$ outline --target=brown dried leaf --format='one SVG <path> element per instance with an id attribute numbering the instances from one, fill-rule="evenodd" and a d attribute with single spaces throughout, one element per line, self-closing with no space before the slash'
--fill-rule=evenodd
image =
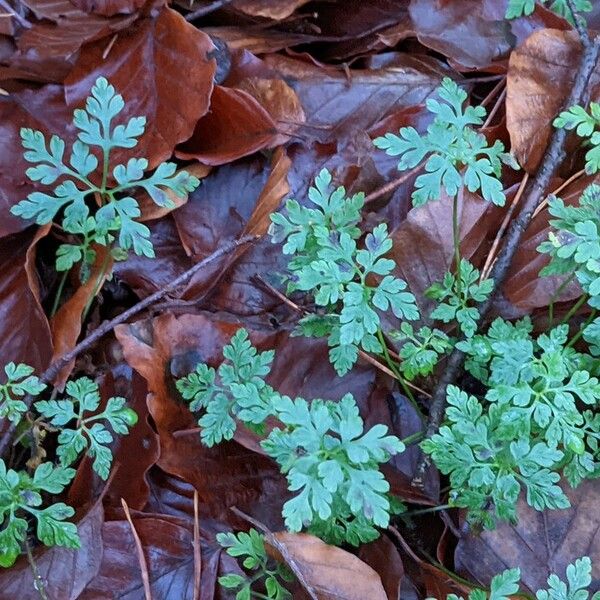
<path id="1" fill-rule="evenodd" d="M 83 590 L 97 575 L 103 555 L 101 536 L 104 518 L 102 503 L 98 502 L 77 524 L 81 545 L 79 549 L 62 548 L 57 546 L 51 548 L 41 547 L 35 550 L 33 554 L 36 566 L 40 576 L 44 582 L 45 590 L 48 598 L 64 600 L 78 600 Z M 13 567 L 0 571 L 0 600 L 39 600 L 40 595 L 34 586 L 34 580 L 30 564 L 25 557 L 21 557 Z"/>
<path id="2" fill-rule="evenodd" d="M 523 585 L 533 592 L 539 588 L 547 589 L 546 580 L 551 571 L 563 578 L 567 565 L 582 556 L 590 556 L 592 563 L 592 591 L 599 589 L 600 571 L 600 540 L 597 534 L 600 524 L 600 513 L 597 509 L 600 498 L 600 481 L 588 479 L 575 489 L 565 488 L 565 492 L 571 502 L 572 507 L 568 509 L 539 512 L 528 506 L 522 494 L 517 506 L 518 524 L 514 526 L 501 522 L 495 530 L 465 536 L 459 541 L 455 554 L 457 568 L 464 569 L 482 584 L 487 585 L 493 576 L 507 568 L 520 567 Z"/>
<path id="3" fill-rule="evenodd" d="M 387 600 L 387 595 L 378 573 L 354 555 L 339 548 L 327 545 L 317 537 L 311 535 L 281 532 L 266 535 L 267 546 L 273 549 L 288 565 L 310 596 L 318 600 Z"/>
<path id="4" fill-rule="evenodd" d="M 0 303 L 0 340 L 2 338 L 0 362 L 3 365 L 11 361 L 27 363 L 42 372 L 47 367 L 52 353 L 52 341 L 48 321 L 40 304 L 38 278 L 34 268 L 35 254 L 35 245 L 30 232 L 5 237 L 0 239 Z M 46 233 L 48 228 L 40 232 L 40 237 Z"/>
<path id="5" fill-rule="evenodd" d="M 411 290 L 424 304 L 429 301 L 423 299 L 424 292 L 433 283 L 442 279 L 445 272 L 448 271 L 453 261 L 452 200 L 445 195 L 441 200 L 429 202 L 425 206 L 411 209 L 405 221 L 391 234 L 394 244 L 391 254 L 397 265 L 397 274 L 407 282 Z M 501 215 L 500 211 L 477 195 L 464 190 L 463 201 L 459 203 L 460 216 L 461 254 L 465 259 L 470 259 L 485 241 L 490 231 L 495 233 L 499 224 Z"/>
<path id="6" fill-rule="evenodd" d="M 75 7 L 86 13 L 109 17 L 120 14 L 131 14 L 142 8 L 147 0 L 69 0 Z"/>
<path id="7" fill-rule="evenodd" d="M 342 140 L 352 139 L 358 131 L 366 131 L 386 115 L 403 107 L 413 106 L 421 103 L 434 92 L 444 75 L 448 74 L 447 68 L 434 59 L 413 57 L 403 54 L 392 68 L 353 70 L 347 74 L 338 68 L 318 66 L 314 64 L 278 55 L 269 55 L 264 58 L 265 66 L 282 78 L 296 91 L 305 113 L 307 125 L 299 128 L 298 133 L 307 140 L 314 140 L 324 143 L 336 142 L 341 145 Z"/>
<path id="8" fill-rule="evenodd" d="M 133 521 L 143 546 L 149 573 L 153 597 L 157 600 L 173 598 L 191 600 L 194 594 L 194 559 L 192 550 L 193 536 L 189 522 L 171 516 L 151 514 L 137 514 L 133 512 Z M 138 559 L 130 525 L 126 520 L 107 521 L 102 528 L 103 550 L 102 561 L 98 574 L 87 586 L 78 600 L 113 600 L 117 591 L 119 600 L 138 600 L 144 596 Z M 211 600 L 218 597 L 216 590 L 221 563 L 225 562 L 228 572 L 235 570 L 233 559 L 220 552 L 219 547 L 212 541 L 213 535 L 201 527 L 201 539 L 202 563 L 200 593 L 201 600 Z"/>
<path id="9" fill-rule="evenodd" d="M 215 60 L 209 57 L 214 47 L 209 37 L 185 21 L 182 16 L 167 7 L 154 19 L 143 19 L 125 35 L 118 37 L 107 57 L 103 58 L 106 42 L 97 42 L 86 46 L 82 51 L 75 67 L 65 81 L 65 93 L 69 106 L 74 107 L 82 105 L 99 74 L 105 76 L 125 100 L 126 107 L 119 117 L 122 122 L 132 116 L 146 116 L 146 129 L 136 148 L 136 155 L 147 157 L 151 169 L 171 156 L 176 145 L 190 137 L 199 119 L 207 112 L 213 87 Z M 123 162 L 122 157 L 131 157 L 128 152 L 116 152 L 113 160 Z"/>
<path id="10" fill-rule="evenodd" d="M 211 99 L 209 112 L 197 123 L 192 137 L 178 148 L 176 155 L 183 159 L 194 159 L 209 165 L 219 165 L 231 162 L 265 148 L 274 146 L 279 138 L 276 125 L 269 113 L 255 98 L 245 91 L 216 85 Z"/>
<path id="11" fill-rule="evenodd" d="M 545 29 L 534 33 L 518 48 L 510 55 L 507 84 L 506 114 L 512 149 L 522 167 L 531 173 L 535 171 L 547 146 L 552 130 L 552 121 L 562 106 L 572 86 L 581 51 L 581 46 L 576 33 L 550 29 Z M 597 94 L 597 87 L 600 82 L 600 70 L 596 68 L 588 85 L 593 97 Z"/>
<path id="12" fill-rule="evenodd" d="M 232 7 L 244 13 L 252 16 L 269 18 L 276 20 L 283 20 L 289 16 L 299 7 L 309 2 L 311 0 L 278 0 L 276 3 L 271 0 L 234 0 Z"/>

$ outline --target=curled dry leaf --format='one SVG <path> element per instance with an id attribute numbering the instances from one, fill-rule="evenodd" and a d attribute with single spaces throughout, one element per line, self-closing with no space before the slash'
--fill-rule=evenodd
<path id="1" fill-rule="evenodd" d="M 550 573 L 557 573 L 562 579 L 568 564 L 583 556 L 589 556 L 592 563 L 592 589 L 597 591 L 600 578 L 600 541 L 597 534 L 600 524 L 600 514 L 597 509 L 600 498 L 600 483 L 597 479 L 584 481 L 576 489 L 566 488 L 565 492 L 571 503 L 571 508 L 567 509 L 539 512 L 529 506 L 522 495 L 517 505 L 518 524 L 513 526 L 505 522 L 498 525 L 495 530 L 465 536 L 459 541 L 455 554 L 456 566 L 486 586 L 494 575 L 508 568 L 520 567 L 523 585 L 532 591 L 547 588 L 546 581 Z"/>
<path id="2" fill-rule="evenodd" d="M 99 74 L 105 76 L 124 98 L 126 107 L 119 116 L 122 122 L 133 116 L 146 115 L 146 128 L 135 149 L 136 155 L 147 157 L 150 169 L 170 158 L 175 145 L 190 137 L 199 118 L 207 112 L 213 87 L 213 80 L 216 64 L 210 55 L 214 47 L 209 37 L 185 21 L 183 17 L 170 8 L 164 8 L 156 18 L 143 19 L 125 36 L 118 36 L 107 57 L 102 58 L 107 44 L 101 41 L 86 46 L 82 51 L 75 67 L 65 80 L 65 92 L 68 104 L 72 107 L 80 107 Z M 130 158 L 131 152 L 115 152 L 114 160 L 124 162 L 122 158 Z"/>
<path id="3" fill-rule="evenodd" d="M 73 349 L 76 344 L 81 332 L 82 324 L 86 309 L 93 301 L 112 270 L 113 259 L 108 247 L 95 245 L 96 258 L 86 283 L 79 285 L 74 294 L 61 306 L 50 322 L 54 351 L 52 361 L 56 360 Z M 60 388 L 64 386 L 71 373 L 75 360 L 65 367 L 55 378 L 54 385 Z M 75 281 L 79 281 L 78 275 L 75 275 Z"/>
<path id="4" fill-rule="evenodd" d="M 24 70 L 20 78 L 34 79 L 41 77 L 43 81 L 62 82 L 69 69 L 71 68 L 79 50 L 84 44 L 110 36 L 130 26 L 138 18 L 137 14 L 120 15 L 109 18 L 99 15 L 87 13 L 68 0 L 24 0 L 23 4 L 29 8 L 41 21 L 34 23 L 32 27 L 23 31 L 17 40 L 18 53 L 9 63 Z M 157 7 L 163 0 L 156 0 Z M 29 76 L 28 71 L 34 76 Z"/>
<path id="5" fill-rule="evenodd" d="M 267 110 L 250 94 L 241 90 L 216 85 L 210 101 L 210 111 L 197 123 L 192 137 L 177 149 L 176 155 L 183 159 L 194 159 L 209 165 L 219 165 L 231 162 L 241 157 L 249 155 L 261 149 L 274 146 L 279 138 L 276 124 Z"/>
<path id="6" fill-rule="evenodd" d="M 581 45 L 576 33 L 551 29 L 545 29 L 534 33 L 510 55 L 507 84 L 506 115 L 512 150 L 522 167 L 531 173 L 535 172 L 549 141 L 552 131 L 552 122 L 564 103 L 571 89 L 581 51 Z M 597 66 L 589 82 L 592 98 L 597 97 L 600 80 L 600 71 Z"/>
<path id="7" fill-rule="evenodd" d="M 142 8 L 147 0 L 70 0 L 74 6 L 86 13 L 109 17 L 120 14 L 131 14 Z"/>
<path id="8" fill-rule="evenodd" d="M 286 562 L 310 596 L 317 600 L 387 600 L 387 595 L 380 577 L 377 572 L 354 555 L 339 548 L 328 545 L 315 536 L 304 534 L 295 534 L 283 532 L 266 535 L 267 546 L 275 557 Z"/>

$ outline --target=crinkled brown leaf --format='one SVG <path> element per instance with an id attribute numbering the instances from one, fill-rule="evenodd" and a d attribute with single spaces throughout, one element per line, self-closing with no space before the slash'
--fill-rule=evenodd
<path id="1" fill-rule="evenodd" d="M 108 17 L 120 14 L 130 14 L 135 12 L 141 8 L 146 2 L 146 0 L 70 0 L 74 6 L 84 12 Z"/>

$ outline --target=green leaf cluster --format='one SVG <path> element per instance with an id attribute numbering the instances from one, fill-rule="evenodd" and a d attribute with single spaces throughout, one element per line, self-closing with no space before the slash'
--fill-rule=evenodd
<path id="1" fill-rule="evenodd" d="M 252 573 L 251 577 L 233 572 L 218 578 L 221 586 L 227 589 L 237 590 L 235 600 L 249 600 L 255 596 L 253 588 L 260 586 L 264 587 L 268 598 L 276 600 L 287 600 L 292 598 L 291 594 L 284 586 L 284 582 L 291 582 L 294 578 L 290 570 L 284 565 L 276 563 L 268 557 L 265 548 L 263 535 L 251 528 L 248 532 L 232 533 L 217 533 L 217 541 L 224 548 L 229 555 L 235 558 L 243 559 L 242 564 L 244 568 Z M 261 593 L 260 597 L 265 597 Z"/>
<path id="2" fill-rule="evenodd" d="M 349 393 L 339 401 L 294 399 L 281 395 L 265 382 L 273 359 L 273 351 L 259 353 L 249 340 L 247 330 L 239 329 L 223 351 L 224 360 L 216 370 L 201 362 L 193 372 L 177 381 L 176 386 L 193 411 L 204 411 L 199 420 L 203 444 L 210 446 L 233 437 L 238 420 L 264 434 L 264 420 L 273 416 L 279 423 L 260 444 L 266 453 L 277 461 L 288 480 L 290 491 L 298 493 L 284 504 L 283 513 L 287 528 L 294 532 L 306 528 L 328 541 L 339 544 L 345 542 L 356 545 L 377 538 L 377 527 L 387 527 L 392 510 L 397 509 L 390 501 L 388 483 L 379 469 L 379 464 L 388 461 L 391 455 L 402 452 L 404 447 L 396 437 L 388 434 L 386 425 L 377 425 L 366 431 L 353 397 Z"/>
<path id="3" fill-rule="evenodd" d="M 487 508 L 493 508 L 498 518 L 516 520 L 515 507 L 521 488 L 525 488 L 527 501 L 536 510 L 567 507 L 569 501 L 558 484 L 563 474 L 571 486 L 600 474 L 600 465 L 597 460 L 600 419 L 592 411 L 600 399 L 600 382 L 585 369 L 590 359 L 568 346 L 568 325 L 562 325 L 533 339 L 529 319 L 513 324 L 496 318 L 488 332 L 458 343 L 456 347 L 467 354 L 466 369 L 487 387 L 484 403 L 452 386 L 448 390 L 447 422 L 436 435 L 422 444 L 425 451 L 432 456 L 439 469 L 450 476 L 453 504 L 469 509 L 472 520 L 482 521 L 489 528 L 495 523 Z"/>
<path id="4" fill-rule="evenodd" d="M 442 282 L 433 284 L 426 292 L 427 296 L 438 301 L 438 305 L 430 315 L 432 319 L 440 320 L 445 323 L 456 321 L 465 337 L 472 337 L 477 329 L 477 324 L 480 315 L 478 309 L 472 303 L 480 303 L 486 300 L 493 290 L 494 281 L 488 278 L 478 283 L 480 272 L 469 261 L 461 259 L 458 275 L 448 272 L 445 275 Z"/>
<path id="5" fill-rule="evenodd" d="M 274 351 L 258 352 L 249 340 L 247 331 L 242 328 L 237 331 L 223 350 L 224 360 L 216 370 L 203 363 L 199 363 L 194 372 L 176 381 L 177 388 L 185 400 L 190 401 L 190 410 L 194 412 L 204 411 L 198 423 L 201 428 L 201 439 L 206 446 L 210 447 L 223 441 L 232 439 L 236 429 L 236 419 L 240 420 L 259 433 L 264 433 L 263 423 L 273 412 L 273 399 L 278 395 L 271 386 L 267 385 L 264 378 L 269 374 L 274 355 Z"/>
<path id="6" fill-rule="evenodd" d="M 528 16 L 533 13 L 536 4 L 535 0 L 509 0 L 505 16 L 505 18 L 510 19 L 518 18 L 522 16 Z M 566 0 L 550 0 L 550 2 L 549 9 L 562 16 L 572 24 L 574 24 L 573 16 Z M 587 12 L 591 12 L 593 8 L 592 3 L 588 0 L 572 0 L 573 6 L 577 13 Z M 549 0 L 541 0 L 541 4 L 547 4 Z M 577 18 L 582 18 L 579 14 Z"/>
<path id="7" fill-rule="evenodd" d="M 561 476 L 552 470 L 563 457 L 562 452 L 543 441 L 538 441 L 527 435 L 519 436 L 510 422 L 511 407 L 501 403 L 492 403 L 485 408 L 477 398 L 468 395 L 455 386 L 449 386 L 447 390 L 448 407 L 446 411 L 447 423 L 431 438 L 422 442 L 421 446 L 426 453 L 432 456 L 438 469 L 449 476 L 451 486 L 450 501 L 452 505 L 468 509 L 468 518 L 489 528 L 494 527 L 496 519 L 489 513 L 492 508 L 498 518 L 516 521 L 516 504 L 522 488 L 526 489 L 527 502 L 537 510 L 569 507 L 569 501 L 557 484 Z"/>
<path id="8" fill-rule="evenodd" d="M 410 323 L 402 322 L 398 330 L 390 332 L 390 338 L 394 341 L 401 344 L 399 355 L 402 361 L 399 365 L 400 370 L 406 379 L 412 380 L 418 376 L 425 376 L 431 374 L 439 360 L 453 348 L 453 340 L 441 330 L 424 326 L 416 330 Z"/>
<path id="9" fill-rule="evenodd" d="M 592 184 L 586 188 L 580 198 L 577 206 L 566 205 L 562 199 L 552 196 L 549 201 L 549 213 L 554 218 L 549 222 L 556 231 L 551 231 L 547 240 L 538 246 L 538 251 L 550 255 L 550 263 L 539 272 L 542 276 L 575 274 L 583 290 L 590 296 L 588 303 L 595 308 L 600 308 L 600 185 Z"/>
<path id="10" fill-rule="evenodd" d="M 47 186 L 58 183 L 51 193 L 36 191 L 10 209 L 12 213 L 25 219 L 32 219 L 38 224 L 51 223 L 62 211 L 62 227 L 68 233 L 73 235 L 77 243 L 62 244 L 57 251 L 56 269 L 65 272 L 81 262 L 81 275 L 84 280 L 95 257 L 94 244 L 113 247 L 115 259 L 124 251 L 132 250 L 139 255 L 154 257 L 154 251 L 149 236 L 149 229 L 137 220 L 141 213 L 137 200 L 131 195 L 136 188 L 143 188 L 157 205 L 165 207 L 174 205 L 164 190 L 169 190 L 181 198 L 199 185 L 198 179 L 183 171 L 176 173 L 176 163 L 162 163 L 150 177 L 143 178 L 149 162 L 144 158 L 130 158 L 126 164 L 111 165 L 110 154 L 114 148 L 134 148 L 144 131 L 146 123 L 145 117 L 132 117 L 124 124 L 113 125 L 113 121 L 125 108 L 124 100 L 103 76 L 96 80 L 84 109 L 74 110 L 73 124 L 78 131 L 78 139 L 74 142 L 68 160 L 65 155 L 66 143 L 56 134 L 47 140 L 42 132 L 26 128 L 20 129 L 25 160 L 36 165 L 26 169 L 29 179 Z M 91 212 L 88 199 L 95 195 L 101 200 L 101 207 Z M 109 185 L 111 177 L 115 183 L 114 187 Z"/>
<path id="11" fill-rule="evenodd" d="M 420 206 L 431 200 L 440 199 L 443 189 L 449 197 L 455 197 L 463 186 L 471 192 L 480 191 L 485 199 L 503 207 L 505 197 L 500 179 L 502 162 L 518 169 L 513 158 L 504 152 L 504 146 L 498 139 L 490 148 L 485 137 L 473 129 L 473 125 L 482 125 L 486 112 L 483 106 L 462 108 L 468 94 L 450 78 L 445 77 L 437 91 L 440 100 L 429 98 L 426 102 L 427 110 L 435 116 L 433 123 L 428 126 L 426 135 L 420 135 L 414 127 L 402 127 L 398 135 L 389 133 L 374 140 L 375 146 L 390 155 L 399 157 L 398 170 L 413 169 L 426 158 L 425 173 L 417 177 L 412 197 L 414 206 Z"/>
<path id="12" fill-rule="evenodd" d="M 269 456 L 276 460 L 287 477 L 290 490 L 299 493 L 284 504 L 283 511 L 286 527 L 294 533 L 308 527 L 318 518 L 317 527 L 322 535 L 325 529 L 321 523 L 337 520 L 330 532 L 337 544 L 343 539 L 356 545 L 363 541 L 370 541 L 377 536 L 373 526 L 388 527 L 390 515 L 389 485 L 377 465 L 387 462 L 391 456 L 404 450 L 403 444 L 394 436 L 388 435 L 386 425 L 376 425 L 365 433 L 364 425 L 353 397 L 348 393 L 338 402 L 314 400 L 310 403 L 301 398 L 292 399 L 281 395 L 273 401 L 277 418 L 285 427 L 275 428 L 261 444 Z"/>
<path id="13" fill-rule="evenodd" d="M 61 502 L 42 508 L 44 493 L 55 495 L 61 493 L 74 476 L 76 470 L 62 466 L 54 466 L 48 462 L 40 464 L 31 477 L 25 472 L 17 472 L 6 467 L 4 461 L 0 458 L 0 566 L 9 567 L 15 562 L 26 539 L 28 527 L 28 518 L 36 520 L 36 534 L 38 539 L 47 546 L 62 546 L 70 548 L 78 548 L 80 544 L 76 526 L 65 520 L 75 515 L 73 508 Z"/>
<path id="14" fill-rule="evenodd" d="M 3 368 L 6 376 L 6 383 L 0 385 L 0 418 L 6 418 L 14 423 L 18 423 L 27 410 L 27 406 L 22 399 L 25 395 L 35 396 L 47 387 L 34 375 L 34 369 L 26 364 L 17 364 L 10 362 Z"/>
<path id="15" fill-rule="evenodd" d="M 273 242 L 285 241 L 283 254 L 293 255 L 288 264 L 289 271 L 288 292 L 301 291 L 311 293 L 317 306 L 324 308 L 325 315 L 311 315 L 300 321 L 299 328 L 303 335 L 314 336 L 328 335 L 331 361 L 339 375 L 347 374 L 357 360 L 359 349 L 379 354 L 384 351 L 379 337 L 381 329 L 380 311 L 390 311 L 399 319 L 412 321 L 420 317 L 413 295 L 408 291 L 406 282 L 393 275 L 394 261 L 385 257 L 393 247 L 386 225 L 382 224 L 366 235 L 363 249 L 358 247 L 360 212 L 365 199 L 362 193 L 346 199 L 343 186 L 332 191 L 330 173 L 324 169 L 316 178 L 314 187 L 309 189 L 309 199 L 316 208 L 306 208 L 294 200 L 287 200 L 284 213 L 271 214 L 272 223 L 270 230 Z"/>
<path id="16" fill-rule="evenodd" d="M 600 168 L 600 132 L 595 130 L 600 124 L 600 104 L 591 101 L 589 108 L 589 112 L 579 105 L 572 106 L 567 110 L 562 112 L 555 119 L 553 123 L 555 127 L 562 128 L 569 130 L 575 130 L 578 136 L 584 138 L 586 145 L 591 146 L 586 155 L 586 164 L 585 169 L 587 174 L 596 174 Z"/>
<path id="17" fill-rule="evenodd" d="M 568 565 L 566 571 L 567 582 L 563 581 L 554 572 L 547 578 L 548 589 L 541 589 L 536 592 L 536 600 L 587 600 L 590 596 L 588 589 L 592 581 L 592 564 L 590 558 L 585 556 Z M 520 568 L 506 570 L 492 578 L 489 594 L 481 589 L 476 589 L 470 592 L 467 600 L 508 600 L 519 592 Z M 462 600 L 464 598 L 451 594 L 447 596 L 447 600 Z M 600 593 L 596 591 L 591 600 L 596 600 L 600 599 Z"/>
<path id="18" fill-rule="evenodd" d="M 69 466 L 84 452 L 93 459 L 93 468 L 104 481 L 108 478 L 113 458 L 109 445 L 113 440 L 113 436 L 105 424 L 108 423 L 116 434 L 127 435 L 131 427 L 137 422 L 137 415 L 133 410 L 127 407 L 125 397 L 112 397 L 108 399 L 105 409 L 97 414 L 100 403 L 100 396 L 98 385 L 86 376 L 67 383 L 66 388 L 67 397 L 59 400 L 42 400 L 34 404 L 37 411 L 52 425 L 60 429 L 58 440 L 57 454 L 63 466 Z"/>

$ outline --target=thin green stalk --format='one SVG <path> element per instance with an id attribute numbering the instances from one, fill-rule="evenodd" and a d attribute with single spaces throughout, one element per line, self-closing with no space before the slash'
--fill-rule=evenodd
<path id="1" fill-rule="evenodd" d="M 405 512 L 400 515 L 402 517 L 411 517 L 420 515 L 433 513 L 449 509 L 453 507 L 448 504 L 445 504 L 437 506 Z"/>
<path id="2" fill-rule="evenodd" d="M 454 255 L 456 274 L 456 286 L 457 296 L 461 298 L 461 289 L 462 285 L 461 282 L 460 263 L 461 259 L 460 250 L 460 225 L 458 213 L 459 203 L 459 195 L 462 199 L 462 187 L 458 194 L 454 197 L 453 204 L 453 213 L 452 217 L 453 223 L 453 235 Z"/>
<path id="3" fill-rule="evenodd" d="M 577 333 L 571 339 L 568 343 L 566 348 L 573 347 L 576 342 L 580 339 L 583 333 L 586 328 L 594 319 L 596 317 L 597 311 L 596 309 L 593 309 L 588 317 Z"/>
<path id="4" fill-rule="evenodd" d="M 383 349 L 383 356 L 388 366 L 393 373 L 401 385 L 405 394 L 417 412 L 422 421 L 425 422 L 425 417 L 421 412 L 416 401 L 413 394 L 399 370 L 395 362 L 391 357 L 389 353 L 383 332 L 379 327 L 377 331 L 377 336 Z"/>
<path id="5" fill-rule="evenodd" d="M 575 276 L 575 272 L 573 272 L 568 278 L 564 280 L 562 284 L 561 284 L 553 295 L 552 295 L 549 307 L 549 315 L 550 327 L 552 327 L 554 322 L 554 306 L 555 302 L 560 295 L 564 290 L 571 282 Z"/>
<path id="6" fill-rule="evenodd" d="M 579 299 L 562 319 L 561 324 L 567 323 L 577 312 L 589 298 L 589 294 L 585 294 L 579 298 Z"/>
<path id="7" fill-rule="evenodd" d="M 418 431 L 402 439 L 401 441 L 405 446 L 409 446 L 422 440 L 423 439 L 425 434 L 424 431 Z"/>
<path id="8" fill-rule="evenodd" d="M 52 319 L 58 310 L 58 309 L 64 288 L 68 275 L 68 271 L 64 271 L 57 290 L 53 304 L 52 309 L 50 315 Z"/>

